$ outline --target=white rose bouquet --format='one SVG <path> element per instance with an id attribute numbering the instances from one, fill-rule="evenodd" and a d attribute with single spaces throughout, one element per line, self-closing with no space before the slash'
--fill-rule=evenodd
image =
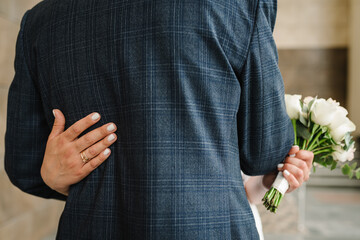
<path id="1" fill-rule="evenodd" d="M 287 112 L 293 124 L 295 138 L 294 143 L 300 147 L 300 149 L 312 151 L 314 154 L 313 169 L 314 173 L 316 165 L 321 165 L 334 170 L 340 161 L 342 173 L 350 178 L 354 176 L 360 180 L 360 168 L 356 168 L 356 162 L 351 165 L 343 162 L 350 161 L 354 158 L 355 147 L 354 149 L 354 142 L 350 133 L 354 131 L 357 127 L 347 117 L 348 112 L 345 108 L 341 107 L 339 103 L 330 98 L 326 100 L 321 98 L 306 97 L 303 101 L 301 95 L 285 95 L 285 100 Z M 277 177 L 269 191 L 264 195 L 263 202 L 264 206 L 270 211 L 275 213 L 283 196 L 289 187 L 288 183 L 280 171 Z"/>

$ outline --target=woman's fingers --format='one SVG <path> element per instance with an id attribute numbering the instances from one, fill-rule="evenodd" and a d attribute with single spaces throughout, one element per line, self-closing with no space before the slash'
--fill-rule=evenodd
<path id="1" fill-rule="evenodd" d="M 112 133 L 106 137 L 101 141 L 100 141 L 86 149 L 83 152 L 87 158 L 91 161 L 91 159 L 95 158 L 99 153 L 103 151 L 108 147 L 115 142 L 117 137 L 116 134 Z"/>
<path id="2" fill-rule="evenodd" d="M 48 139 L 50 140 L 59 135 L 64 131 L 65 125 L 65 118 L 61 111 L 57 109 L 54 109 L 53 112 L 55 118 L 52 130 L 50 134 Z"/>
<path id="3" fill-rule="evenodd" d="M 282 171 L 283 175 L 288 182 L 289 184 L 289 188 L 287 192 L 291 192 L 301 186 L 304 181 L 304 177 L 305 175 L 303 169 L 299 168 L 295 165 L 291 163 L 287 162 L 284 164 L 279 164 L 278 166 L 278 170 L 281 171 Z M 289 159 L 285 160 L 288 161 L 288 160 Z"/>
<path id="4" fill-rule="evenodd" d="M 95 124 L 95 123 L 99 121 L 100 117 L 100 114 L 98 113 L 92 113 L 78 121 L 71 126 L 63 133 L 66 140 L 71 141 L 72 141 L 76 138 L 84 131 L 88 128 Z"/>
<path id="5" fill-rule="evenodd" d="M 83 151 L 83 150 L 88 148 L 99 141 L 104 138 L 111 133 L 115 132 L 116 130 L 117 129 L 115 124 L 113 123 L 108 123 L 110 124 L 106 124 L 86 134 L 80 138 L 76 140 L 76 147 L 78 151 Z"/>
<path id="6" fill-rule="evenodd" d="M 289 184 L 289 190 L 288 188 L 287 193 L 291 192 L 301 186 L 302 183 L 297 180 L 294 175 L 291 174 L 288 170 L 284 170 L 283 173 L 283 175 L 288 182 Z"/>
<path id="7" fill-rule="evenodd" d="M 285 161 L 285 165 L 290 164 L 288 165 L 296 166 L 297 168 L 297 173 L 296 178 L 300 178 L 301 176 L 304 177 L 300 180 L 304 181 L 307 181 L 309 177 L 309 174 L 310 170 L 308 167 L 307 163 L 303 160 L 296 157 L 287 157 Z"/>
<path id="8" fill-rule="evenodd" d="M 292 147 L 289 152 L 288 155 L 291 156 L 298 153 L 299 151 L 299 146 L 296 145 L 292 146 Z"/>
<path id="9" fill-rule="evenodd" d="M 300 150 L 297 154 L 296 152 L 296 157 L 303 160 L 304 161 L 305 161 L 307 166 L 309 170 L 312 168 L 312 164 L 314 156 L 313 152 L 305 150 Z"/>
<path id="10" fill-rule="evenodd" d="M 300 168 L 295 165 L 287 163 L 285 163 L 284 167 L 284 171 L 286 170 L 292 175 L 293 175 L 300 184 L 301 186 L 305 179 L 305 174 L 306 174 L 303 169 Z"/>
<path id="11" fill-rule="evenodd" d="M 101 119 L 99 113 L 93 113 L 78 121 L 64 132 L 65 122 L 65 118 L 59 109 L 55 109 L 54 112 L 55 117 L 54 126 L 48 140 L 40 173 L 45 183 L 51 188 L 67 196 L 70 185 L 77 183 L 85 177 L 107 159 L 110 154 L 109 146 L 115 142 L 117 137 L 115 133 L 116 129 L 116 125 L 112 123 L 106 124 L 92 131 L 77 139 L 80 134 L 88 128 L 96 123 Z M 83 161 L 89 161 L 84 165 Z"/>
<path id="12" fill-rule="evenodd" d="M 293 146 L 291 150 L 290 150 L 288 154 L 289 156 L 285 159 L 284 163 L 278 165 L 278 170 L 283 171 L 283 175 L 288 182 L 290 186 L 287 192 L 290 192 L 296 189 L 302 185 L 302 183 L 308 180 L 312 163 L 314 156 L 312 152 L 304 150 L 299 150 L 299 146 Z"/>
<path id="13" fill-rule="evenodd" d="M 82 176 L 83 178 L 87 176 L 88 175 L 105 161 L 109 156 L 111 152 L 112 151 L 108 148 L 107 148 L 96 157 L 89 162 L 85 164 L 82 168 Z"/>

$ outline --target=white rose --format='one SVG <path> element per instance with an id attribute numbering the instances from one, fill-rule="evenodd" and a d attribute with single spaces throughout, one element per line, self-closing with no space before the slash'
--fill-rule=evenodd
<path id="1" fill-rule="evenodd" d="M 318 99 L 313 105 L 313 106 L 311 110 L 311 119 L 313 122 L 322 126 L 328 126 L 333 120 L 335 116 L 335 114 L 337 110 L 337 106 L 329 102 L 324 99 Z"/>
<path id="2" fill-rule="evenodd" d="M 308 96 L 304 98 L 303 102 L 308 105 L 314 98 L 310 96 Z"/>
<path id="3" fill-rule="evenodd" d="M 303 102 L 306 107 L 305 110 L 306 108 L 306 112 L 303 112 L 302 114 L 305 119 L 308 119 L 308 112 L 311 112 L 314 106 L 316 101 L 317 101 L 317 99 L 314 100 L 314 98 L 315 97 L 308 96 L 304 98 Z M 312 100 L 313 102 L 313 99 L 314 101 L 311 107 L 310 109 L 309 105 Z"/>
<path id="4" fill-rule="evenodd" d="M 337 106 L 340 106 L 340 103 L 335 100 L 331 98 L 330 98 L 326 100 L 328 101 L 326 102 L 328 102 Z"/>
<path id="5" fill-rule="evenodd" d="M 301 115 L 301 108 L 300 101 L 302 97 L 301 95 L 293 95 L 285 94 L 285 100 L 287 113 L 291 120 L 292 119 L 299 119 L 300 113 Z"/>
<path id="6" fill-rule="evenodd" d="M 354 144 L 352 144 L 352 146 L 347 150 L 349 151 L 345 151 L 340 145 L 336 145 L 333 149 L 335 152 L 332 153 L 332 156 L 334 160 L 340 161 L 342 162 L 349 161 L 353 160 L 354 156 L 354 153 L 356 149 L 354 148 Z"/>
<path id="7" fill-rule="evenodd" d="M 331 129 L 335 129 L 337 128 L 345 122 L 346 122 L 347 117 L 346 116 L 348 115 L 348 111 L 344 108 L 340 106 L 337 106 L 336 108 L 336 112 L 334 113 L 334 117 L 333 121 L 329 124 L 329 128 Z"/>
<path id="8" fill-rule="evenodd" d="M 346 134 L 346 133 L 355 131 L 356 127 L 354 123 L 347 118 L 345 118 L 341 125 L 340 124 L 337 128 L 333 129 L 330 130 L 330 134 L 334 140 L 335 142 L 339 142 L 343 140 Z"/>

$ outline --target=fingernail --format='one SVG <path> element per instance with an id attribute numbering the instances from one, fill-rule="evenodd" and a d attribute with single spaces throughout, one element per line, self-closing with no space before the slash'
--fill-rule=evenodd
<path id="1" fill-rule="evenodd" d="M 293 154 L 289 155 L 289 157 L 295 157 L 296 155 L 297 154 Z"/>
<path id="2" fill-rule="evenodd" d="M 94 113 L 96 114 L 93 114 L 91 118 L 93 119 L 91 120 L 95 120 L 94 121 L 100 118 L 100 115 L 98 113 Z"/>
<path id="3" fill-rule="evenodd" d="M 103 154 L 106 156 L 107 155 L 111 152 L 110 151 L 109 149 L 106 149 Z"/>
<path id="4" fill-rule="evenodd" d="M 285 165 L 281 163 L 276 166 L 279 168 L 281 168 Z"/>
<path id="5" fill-rule="evenodd" d="M 55 110 L 52 110 L 52 112 L 55 118 L 56 118 L 56 115 Z"/>
<path id="6" fill-rule="evenodd" d="M 289 170 L 284 170 L 283 173 L 284 174 L 287 176 L 289 176 L 291 174 L 287 171 Z"/>
<path id="7" fill-rule="evenodd" d="M 110 142 L 114 140 L 115 139 L 115 135 L 113 134 L 111 134 L 108 138 L 107 140 Z"/>
<path id="8" fill-rule="evenodd" d="M 113 124 L 112 124 L 107 127 L 107 131 L 111 132 L 112 131 L 115 129 L 115 125 Z"/>
<path id="9" fill-rule="evenodd" d="M 299 148 L 299 146 L 297 145 L 293 145 L 293 147 Z"/>

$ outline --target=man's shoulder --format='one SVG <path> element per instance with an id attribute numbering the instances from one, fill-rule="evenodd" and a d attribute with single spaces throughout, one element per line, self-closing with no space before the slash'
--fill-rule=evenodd
<path id="1" fill-rule="evenodd" d="M 35 35 L 45 27 L 50 25 L 57 16 L 60 11 L 66 12 L 71 2 L 70 0 L 42 0 L 32 8 L 26 12 L 25 16 L 26 16 L 25 28 L 28 35 Z"/>
<path id="2" fill-rule="evenodd" d="M 35 5 L 35 6 L 26 12 L 23 18 L 23 22 L 25 34 L 26 35 L 34 36 L 40 29 L 49 22 L 51 10 L 53 2 L 55 2 L 58 0 L 44 0 Z"/>

